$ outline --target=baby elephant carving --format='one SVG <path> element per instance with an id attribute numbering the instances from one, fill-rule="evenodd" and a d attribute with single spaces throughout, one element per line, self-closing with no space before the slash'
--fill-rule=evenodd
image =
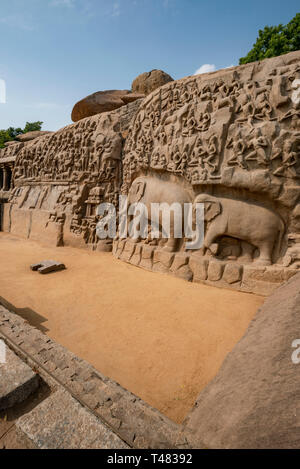
<path id="1" fill-rule="evenodd" d="M 219 198 L 206 194 L 201 194 L 196 197 L 194 203 L 204 203 L 204 215 L 207 226 L 204 241 L 204 247 L 210 249 L 212 253 L 216 253 L 214 241 L 221 236 L 228 236 L 248 242 L 259 249 L 259 256 L 256 262 L 263 265 L 268 265 L 272 264 L 272 257 L 275 253 L 273 248 L 277 247 L 277 257 L 279 254 L 282 240 L 285 229 L 284 223 L 280 216 L 271 210 L 254 203 L 227 198 Z"/>

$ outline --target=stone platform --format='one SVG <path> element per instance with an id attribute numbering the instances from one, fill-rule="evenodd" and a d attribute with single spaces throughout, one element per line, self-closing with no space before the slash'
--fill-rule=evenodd
<path id="1" fill-rule="evenodd" d="M 0 411 L 11 407 L 25 400 L 29 396 L 38 388 L 39 378 L 37 374 L 13 352 L 6 346 L 5 349 L 5 362 L 0 364 Z"/>
<path id="2" fill-rule="evenodd" d="M 131 240 L 125 239 L 113 241 L 113 253 L 115 257 L 123 261 L 150 271 L 170 274 L 186 280 L 205 284 L 213 286 L 266 296 L 270 295 L 283 283 L 299 272 L 297 269 L 293 269 L 278 265 L 266 266 L 259 265 L 254 262 L 246 264 L 225 260 L 221 260 L 211 257 L 207 258 L 199 255 L 188 252 L 182 252 L 170 253 L 161 248 L 142 243 L 133 243 Z"/>
<path id="3" fill-rule="evenodd" d="M 42 381 L 50 388 L 52 394 L 30 412 L 16 421 L 14 440 L 36 448 L 107 448 L 168 449 L 172 448 L 185 449 L 201 446 L 188 431 L 184 430 L 183 426 L 174 423 L 142 400 L 112 380 L 104 376 L 87 363 L 55 342 L 15 314 L 0 305 L 0 339 L 4 340 L 13 352 L 17 352 L 27 370 L 34 368 Z"/>

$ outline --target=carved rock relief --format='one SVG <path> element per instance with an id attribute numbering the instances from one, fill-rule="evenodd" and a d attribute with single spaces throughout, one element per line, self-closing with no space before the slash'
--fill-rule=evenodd
<path id="1" fill-rule="evenodd" d="M 117 207 L 121 184 L 122 170 L 122 148 L 127 129 L 132 116 L 138 107 L 139 103 L 132 103 L 117 111 L 106 113 L 82 120 L 61 130 L 28 143 L 18 149 L 13 173 L 14 187 L 10 195 L 10 202 L 13 206 L 13 210 L 38 210 L 48 214 L 41 224 L 40 230 L 42 235 L 43 229 L 58 232 L 58 245 L 68 244 L 88 247 L 93 250 L 98 249 L 111 250 L 112 239 L 101 243 L 96 234 L 96 227 L 99 217 L 96 212 L 97 206 L 102 202 L 111 202 Z"/>
<path id="2" fill-rule="evenodd" d="M 300 248 L 298 232 L 300 225 L 299 185 L 300 171 L 300 104 L 292 100 L 295 80 L 300 80 L 300 52 L 295 52 L 282 57 L 204 75 L 190 77 L 170 83 L 155 91 L 143 101 L 133 121 L 123 152 L 123 179 L 122 192 L 129 195 L 138 178 L 148 178 L 151 186 L 153 178 L 159 181 L 175 181 L 180 188 L 187 187 L 193 201 L 203 201 L 206 209 L 204 248 L 192 254 L 186 251 L 183 243 L 173 246 L 172 252 L 183 253 L 188 257 L 198 257 L 207 261 L 226 262 L 243 265 L 254 265 L 263 270 L 271 264 L 294 269 L 298 268 Z M 211 277 L 222 277 L 221 267 L 213 267 L 215 274 Z M 162 248 L 164 240 L 158 240 L 153 248 L 158 251 Z M 226 269 L 226 277 L 230 277 L 233 266 Z M 141 253 L 144 245 L 150 244 L 148 239 L 141 243 Z M 181 271 L 187 271 L 186 263 L 180 266 Z M 157 187 L 152 196 L 153 202 L 157 197 Z M 208 216 L 213 206 L 216 214 Z"/>
<path id="3" fill-rule="evenodd" d="M 11 162 L 13 190 L 9 192 L 11 221 L 5 225 L 13 226 L 13 220 L 17 220 L 19 211 L 41 214 L 40 229 L 56 233 L 57 243 L 73 244 L 94 249 L 111 249 L 111 240 L 101 243 L 96 235 L 97 214 L 95 209 L 100 202 L 111 202 L 117 205 L 120 192 L 133 198 L 140 177 L 146 189 L 147 203 L 154 201 L 168 202 L 166 191 L 171 200 L 183 203 L 202 197 L 208 213 L 215 206 L 216 216 L 206 217 L 204 247 L 194 252 L 188 252 L 185 240 L 148 239 L 137 242 L 116 239 L 114 251 L 122 259 L 152 270 L 166 271 L 190 280 L 210 282 L 252 291 L 259 285 L 274 285 L 298 269 L 300 262 L 300 198 L 299 179 L 300 129 L 300 103 L 292 99 L 295 81 L 300 79 L 300 52 L 295 52 L 276 58 L 171 82 L 157 89 L 144 99 L 111 112 L 84 119 L 59 131 L 24 144 L 10 146 L 0 152 L 0 162 Z M 31 216 L 28 231 L 37 217 Z"/>

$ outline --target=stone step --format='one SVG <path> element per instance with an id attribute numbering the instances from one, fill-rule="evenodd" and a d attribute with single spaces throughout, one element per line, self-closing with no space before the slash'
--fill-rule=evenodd
<path id="1" fill-rule="evenodd" d="M 0 340 L 1 353 L 0 362 L 0 410 L 4 410 L 13 406 L 18 403 L 22 402 L 34 392 L 39 387 L 39 378 L 37 374 L 13 352 L 4 344 L 4 341 Z"/>
<path id="2" fill-rule="evenodd" d="M 37 406 L 30 412 L 19 418 L 16 423 L 18 431 L 24 433 L 39 449 L 129 449 L 129 447 L 113 432 L 88 410 L 79 404 L 69 393 L 62 389 L 59 389 Z"/>

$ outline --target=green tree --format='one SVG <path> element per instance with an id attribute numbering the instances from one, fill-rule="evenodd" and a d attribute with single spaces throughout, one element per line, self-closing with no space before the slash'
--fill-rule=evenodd
<path id="1" fill-rule="evenodd" d="M 25 133 L 33 131 L 40 131 L 42 127 L 43 122 L 41 121 L 37 121 L 32 123 L 27 122 L 24 128 L 23 133 Z"/>
<path id="2" fill-rule="evenodd" d="M 32 123 L 26 122 L 24 129 L 20 128 L 9 127 L 8 129 L 4 130 L 5 129 L 0 130 L 0 148 L 4 148 L 5 147 L 4 143 L 15 140 L 18 135 L 33 131 L 41 130 L 43 122 L 41 121 L 37 121 Z"/>
<path id="3" fill-rule="evenodd" d="M 264 59 L 281 55 L 300 49 L 300 13 L 297 13 L 295 17 L 286 25 L 279 24 L 278 26 L 265 26 L 264 30 L 259 30 L 258 38 L 249 53 L 244 57 L 240 58 L 239 63 L 244 64 L 256 61 L 259 61 Z"/>

